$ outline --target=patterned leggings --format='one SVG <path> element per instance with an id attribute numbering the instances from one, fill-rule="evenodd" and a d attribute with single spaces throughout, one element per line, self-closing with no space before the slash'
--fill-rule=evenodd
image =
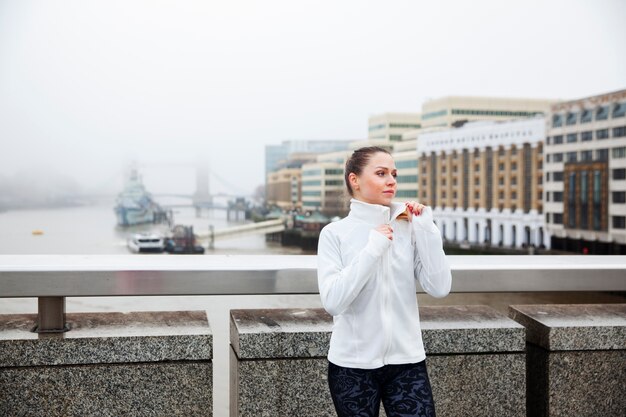
<path id="1" fill-rule="evenodd" d="M 426 368 L 425 361 L 413 364 L 387 365 L 377 369 L 361 369 L 341 367 L 329 362 L 328 379 L 331 394 L 338 417 L 378 417 L 381 398 L 387 417 L 435 417 L 435 411 L 431 388 Z"/>

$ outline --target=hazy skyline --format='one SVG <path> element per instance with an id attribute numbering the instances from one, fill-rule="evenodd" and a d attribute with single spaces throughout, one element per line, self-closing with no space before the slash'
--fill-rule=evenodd
<path id="1" fill-rule="evenodd" d="M 394 1 L 380 2 L 348 1 L 239 1 L 223 2 L 201 1 L 91 1 L 40 2 L 0 0 L 0 184 L 32 175 L 25 183 L 65 176 L 91 193 L 120 191 L 124 165 L 136 159 L 150 192 L 192 192 L 195 184 L 194 164 L 203 160 L 225 181 L 211 180 L 212 192 L 230 191 L 251 193 L 264 179 L 264 146 L 292 139 L 366 139 L 368 116 L 393 111 L 420 112 L 423 101 L 448 95 L 573 99 L 626 88 L 626 55 L 624 51 L 626 2 L 618 0 L 558 1 Z"/>

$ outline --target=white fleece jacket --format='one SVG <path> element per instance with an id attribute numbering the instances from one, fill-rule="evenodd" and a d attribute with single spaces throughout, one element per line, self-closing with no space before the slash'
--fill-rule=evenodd
<path id="1" fill-rule="evenodd" d="M 433 221 L 431 208 L 426 207 L 420 216 L 414 216 L 411 222 L 395 218 L 405 210 L 405 204 L 393 203 L 391 207 L 366 203 L 352 199 L 348 217 L 323 227 L 320 235 L 318 249 L 318 284 L 323 307 L 335 318 L 328 357 L 329 361 L 337 365 L 351 368 L 374 369 L 387 364 L 415 363 L 425 359 L 416 296 L 416 280 L 427 293 L 435 297 L 444 297 L 449 293 L 451 285 L 451 273 L 443 251 L 440 233 Z M 388 239 L 373 228 L 386 223 L 393 227 L 393 240 Z"/>

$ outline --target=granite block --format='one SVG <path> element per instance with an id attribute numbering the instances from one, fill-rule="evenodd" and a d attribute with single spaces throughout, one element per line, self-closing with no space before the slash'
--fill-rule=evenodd
<path id="1" fill-rule="evenodd" d="M 268 309 L 252 310 L 231 310 L 231 344 L 240 359 L 253 358 L 326 357 L 332 329 L 332 317 L 322 309 Z M 446 353 L 520 352 L 525 350 L 525 331 L 524 327 L 489 307 L 483 306 L 430 306 L 420 308 L 419 312 L 424 343 L 427 354 Z"/>
<path id="2" fill-rule="evenodd" d="M 77 417 L 96 416 L 212 416 L 212 364 L 208 362 L 167 362 L 124 365 L 103 365 L 42 366 L 19 368 L 0 368 L 0 415 L 5 416 Z"/>
<path id="3" fill-rule="evenodd" d="M 589 417 L 624 417 L 626 410 L 626 350 L 588 351 L 569 351 L 551 352 L 529 343 L 527 375 L 528 387 L 527 397 L 528 417 L 564 417 L 568 416 Z"/>
<path id="4" fill-rule="evenodd" d="M 525 348 L 525 331 L 524 327 L 490 307 L 477 305 L 469 306 L 438 306 L 420 307 L 419 311 L 424 345 L 427 354 L 434 354 L 502 352 L 523 352 Z"/>
<path id="5" fill-rule="evenodd" d="M 332 318 L 324 309 L 251 309 L 247 310 L 231 310 L 231 345 L 240 359 L 255 358 L 291 358 L 326 357 L 332 328 Z"/>
<path id="6" fill-rule="evenodd" d="M 526 417 L 526 358 L 524 353 L 507 354 L 436 355 L 427 356 L 427 365 L 432 388 L 437 416 L 442 417 L 462 417 L 489 416 Z"/>
<path id="7" fill-rule="evenodd" d="M 527 327 L 527 347 L 528 415 L 532 417 L 555 416 L 625 416 L 626 409 L 626 304 L 580 305 L 519 305 L 510 307 L 510 316 Z"/>
<path id="8" fill-rule="evenodd" d="M 518 305 L 510 306 L 509 316 L 526 327 L 527 331 L 527 341 L 551 351 L 570 350 L 603 350 L 626 349 L 626 304 L 577 304 L 573 305 Z"/>
<path id="9" fill-rule="evenodd" d="M 34 315 L 0 315 L 0 416 L 157 416 L 166 415 L 195 416 L 212 416 L 212 336 L 204 310 L 180 312 L 100 313 L 79 313 L 66 315 L 71 331 L 52 335 L 31 333 L 36 319 Z"/>
<path id="10" fill-rule="evenodd" d="M 170 360 L 212 360 L 212 337 L 205 311 L 185 311 L 181 312 L 86 313 L 67 314 L 67 321 L 72 329 L 68 333 L 40 334 L 31 332 L 36 319 L 36 315 L 0 315 L 0 367 L 23 366 L 145 362 L 154 362 Z"/>
<path id="11" fill-rule="evenodd" d="M 315 417 L 336 416 L 328 387 L 327 377 L 328 361 L 324 359 L 317 359 L 307 358 L 303 359 L 251 360 L 238 361 L 235 352 L 231 348 L 231 394 L 230 415 L 240 417 L 308 416 Z"/>

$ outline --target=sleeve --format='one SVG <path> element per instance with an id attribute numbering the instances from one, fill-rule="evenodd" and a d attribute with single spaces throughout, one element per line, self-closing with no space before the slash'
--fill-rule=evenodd
<path id="1" fill-rule="evenodd" d="M 426 293 L 438 298 L 444 297 L 449 294 L 451 287 L 451 271 L 443 249 L 443 244 L 439 230 L 433 221 L 432 210 L 430 207 L 426 207 L 419 216 L 413 216 L 412 225 L 412 232 L 415 240 L 414 273 L 416 278 Z"/>
<path id="2" fill-rule="evenodd" d="M 328 313 L 334 316 L 341 314 L 348 308 L 363 288 L 376 274 L 376 264 L 384 252 L 390 245 L 391 241 L 379 232 L 371 229 L 367 245 L 346 267 L 342 263 L 339 241 L 338 237 L 325 228 L 320 234 L 317 259 L 318 263 L 318 285 L 322 304 Z"/>

